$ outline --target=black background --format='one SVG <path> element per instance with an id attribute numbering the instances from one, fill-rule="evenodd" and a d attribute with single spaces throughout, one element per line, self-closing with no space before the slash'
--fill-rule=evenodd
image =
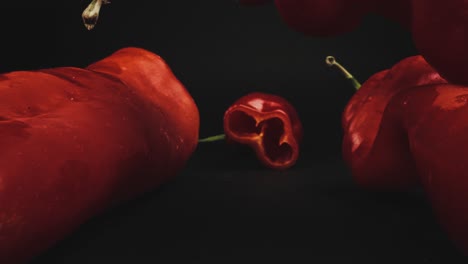
<path id="1" fill-rule="evenodd" d="M 311 38 L 290 30 L 280 19 L 273 5 L 252 8 L 242 7 L 234 0 L 177 1 L 144 1 L 116 0 L 103 8 L 98 24 L 94 30 L 88 32 L 81 22 L 81 13 L 89 2 L 81 0 L 2 2 L 0 50 L 0 72 L 66 66 L 85 66 L 110 54 L 122 47 L 136 46 L 148 49 L 163 57 L 197 102 L 201 117 L 200 137 L 222 133 L 222 118 L 225 110 L 233 101 L 251 91 L 261 91 L 284 96 L 295 106 L 302 120 L 305 132 L 302 154 L 296 166 L 285 172 L 272 171 L 261 167 L 251 153 L 226 148 L 222 142 L 200 145 L 184 171 L 173 181 L 152 192 L 93 219 L 33 263 L 193 263 L 242 263 L 246 262 L 313 263 L 462 263 L 466 262 L 440 230 L 422 193 L 373 194 L 357 189 L 341 159 L 341 113 L 354 91 L 348 82 L 335 70 L 328 68 L 323 61 L 327 55 L 333 55 L 362 82 L 375 73 L 391 66 L 405 57 L 416 54 L 410 35 L 395 23 L 376 16 L 368 16 L 359 28 L 351 33 L 329 38 Z"/>

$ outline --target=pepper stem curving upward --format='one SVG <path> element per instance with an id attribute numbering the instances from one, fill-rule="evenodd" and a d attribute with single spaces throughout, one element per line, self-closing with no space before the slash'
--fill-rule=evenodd
<path id="1" fill-rule="evenodd" d="M 361 85 L 350 72 L 347 71 L 341 64 L 336 61 L 335 57 L 331 56 L 327 56 L 325 62 L 326 60 L 326 64 L 331 67 L 334 66 L 338 68 L 344 75 L 346 79 L 350 80 L 354 88 L 357 90 L 361 87 Z"/>
<path id="2" fill-rule="evenodd" d="M 199 143 L 208 142 L 213 142 L 223 140 L 226 138 L 225 134 L 219 134 L 221 135 L 211 136 L 206 138 L 200 139 L 198 141 Z"/>
<path id="3" fill-rule="evenodd" d="M 100 11 L 103 4 L 106 4 L 110 3 L 109 0 L 92 0 L 92 1 L 83 12 L 82 15 L 83 22 L 85 26 L 88 30 L 92 30 L 95 26 L 97 23 L 99 16 Z"/>

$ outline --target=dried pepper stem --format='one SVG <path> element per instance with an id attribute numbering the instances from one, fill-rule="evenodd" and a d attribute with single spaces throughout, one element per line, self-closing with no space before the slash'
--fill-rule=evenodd
<path id="1" fill-rule="evenodd" d="M 95 26 L 97 23 L 99 16 L 100 11 L 103 4 L 107 4 L 110 3 L 109 0 L 92 0 L 92 1 L 83 12 L 82 14 L 82 18 L 85 26 L 88 30 L 92 30 Z"/>
<path id="2" fill-rule="evenodd" d="M 331 56 L 327 56 L 325 62 L 326 60 L 326 64 L 331 67 L 334 66 L 338 68 L 344 75 L 346 79 L 350 80 L 354 88 L 357 90 L 361 87 L 361 85 L 350 72 L 346 70 L 346 68 L 336 61 L 335 57 Z"/>
<path id="3" fill-rule="evenodd" d="M 198 143 L 209 142 L 213 142 L 223 140 L 226 138 L 225 134 L 219 134 L 219 135 L 207 137 L 208 138 L 199 139 Z"/>

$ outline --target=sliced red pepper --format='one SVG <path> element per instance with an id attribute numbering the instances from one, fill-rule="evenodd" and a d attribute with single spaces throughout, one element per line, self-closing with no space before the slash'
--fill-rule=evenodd
<path id="1" fill-rule="evenodd" d="M 299 157 L 299 145 L 303 136 L 303 128 L 297 113 L 293 106 L 285 98 L 270 94 L 255 92 L 242 97 L 236 101 L 226 111 L 224 117 L 224 129 L 227 139 L 243 144 L 248 145 L 254 149 L 258 158 L 265 166 L 275 169 L 285 169 L 294 165 Z"/>

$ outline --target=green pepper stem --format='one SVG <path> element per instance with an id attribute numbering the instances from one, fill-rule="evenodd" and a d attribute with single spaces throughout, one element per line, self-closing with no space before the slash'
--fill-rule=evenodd
<path id="1" fill-rule="evenodd" d="M 223 140 L 226 138 L 225 134 L 221 134 L 213 136 L 212 136 L 201 139 L 198 140 L 199 143 L 208 142 L 213 142 Z"/>
<path id="2" fill-rule="evenodd" d="M 106 4 L 110 3 L 109 0 L 92 0 L 92 1 L 83 12 L 82 15 L 83 22 L 85 26 L 88 30 L 92 30 L 95 26 L 97 23 L 99 16 L 100 11 L 103 4 Z"/>
<path id="3" fill-rule="evenodd" d="M 334 66 L 338 68 L 344 75 L 346 79 L 350 80 L 350 81 L 355 89 L 358 90 L 361 86 L 361 85 L 349 71 L 339 63 L 336 61 L 335 57 L 331 56 L 327 56 L 325 62 L 326 60 L 326 64 L 331 67 Z"/>

